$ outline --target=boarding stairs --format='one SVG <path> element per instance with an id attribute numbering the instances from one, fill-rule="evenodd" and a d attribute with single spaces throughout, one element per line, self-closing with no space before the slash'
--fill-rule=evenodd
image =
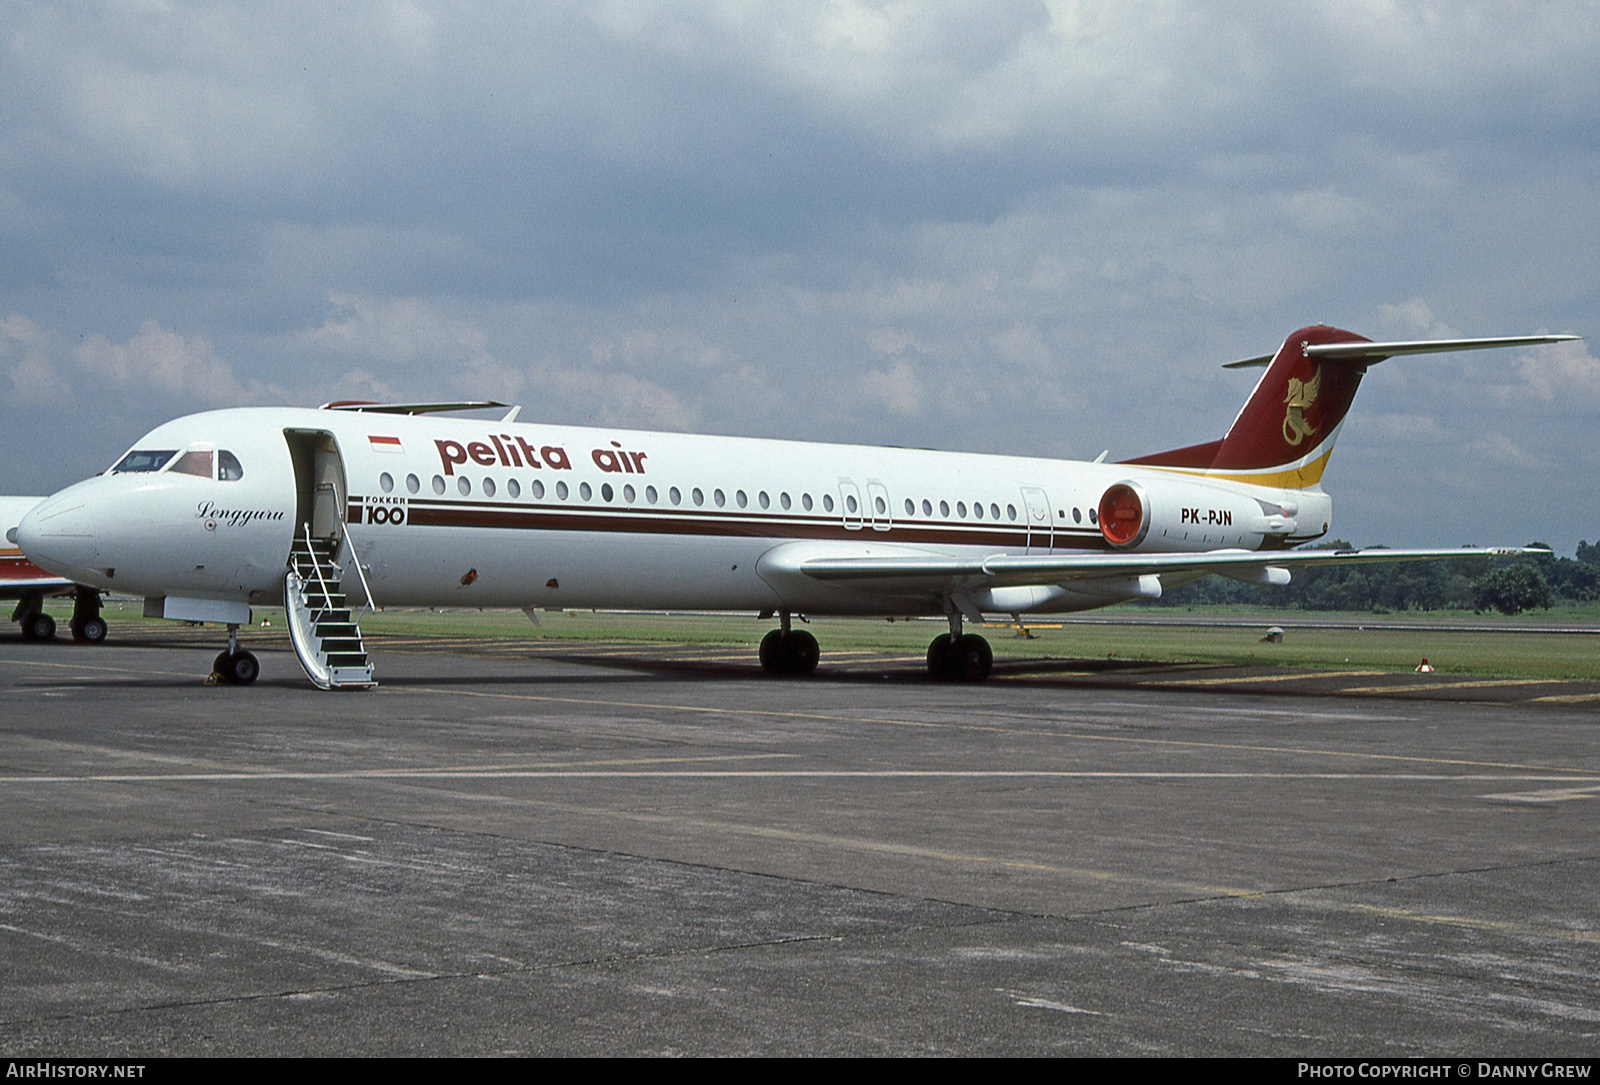
<path id="1" fill-rule="evenodd" d="M 370 591 L 360 616 L 353 613 L 341 588 L 343 572 L 337 559 L 342 540 L 313 538 L 307 528 L 292 546 L 285 578 L 284 595 L 291 641 L 301 665 L 312 682 L 321 689 L 368 688 L 377 685 L 359 627 L 359 618 L 371 609 Z M 357 560 L 353 563 L 364 590 L 367 583 Z"/>

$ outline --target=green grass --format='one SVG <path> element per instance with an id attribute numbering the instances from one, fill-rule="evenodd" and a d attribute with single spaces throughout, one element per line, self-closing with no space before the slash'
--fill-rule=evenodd
<path id="1" fill-rule="evenodd" d="M 1412 670 L 1425 656 L 1439 672 L 1487 676 L 1600 680 L 1600 634 L 1462 633 L 1423 629 L 1289 630 L 1282 644 L 1263 644 L 1259 639 L 1274 616 L 1265 616 L 1255 628 L 1063 624 L 1058 628 L 1034 628 L 1033 639 L 1020 638 L 1010 627 L 995 625 L 984 628 L 998 658 L 1087 658 L 1402 671 Z M 362 628 L 372 633 L 448 636 L 498 636 L 553 641 L 622 641 L 638 643 L 715 644 L 754 649 L 775 622 L 735 616 L 541 612 L 537 628 L 518 611 L 388 611 L 366 619 Z M 888 622 L 880 619 L 814 619 L 805 627 L 818 637 L 825 655 L 830 651 L 871 651 L 920 656 L 945 624 L 941 621 Z M 1215 618 L 1224 615 L 1201 611 L 1196 618 Z M 1039 618 L 1039 626 L 1051 626 L 1049 618 Z M 1356 619 L 1374 620 L 1373 615 L 1353 615 Z"/>
<path id="2" fill-rule="evenodd" d="M 1600 629 L 1600 602 L 1579 604 L 1561 604 L 1546 610 L 1534 610 L 1510 617 L 1492 611 L 1476 614 L 1467 609 L 1351 611 L 1319 611 L 1280 607 L 1205 605 L 1189 607 L 1132 604 L 1121 608 L 1119 613 L 1174 618 L 1190 615 L 1196 618 L 1241 617 L 1259 618 L 1269 624 L 1281 620 L 1316 620 L 1324 618 L 1354 621 L 1394 621 L 1449 624 L 1456 623 L 1503 623 L 1515 625 L 1557 625 L 1588 624 Z"/>
<path id="3" fill-rule="evenodd" d="M 1266 626 L 1293 618 L 1339 617 L 1368 622 L 1421 619 L 1529 624 L 1525 615 L 1513 619 L 1465 614 L 1323 615 L 1294 612 L 1198 608 L 1192 611 L 1143 609 L 1104 612 L 1105 616 L 1160 617 L 1167 620 L 1237 618 L 1251 623 L 1246 628 L 1220 628 L 1200 625 L 1064 624 L 1054 629 L 1050 618 L 1038 617 L 1034 639 L 1021 638 L 1005 625 L 984 628 L 998 658 L 1115 659 L 1362 670 L 1409 671 L 1425 656 L 1440 673 L 1494 677 L 1557 678 L 1600 681 L 1600 635 L 1508 632 L 1464 633 L 1425 629 L 1288 630 L 1283 644 L 1259 643 Z M 370 635 L 519 638 L 536 641 L 715 644 L 754 650 L 762 637 L 776 623 L 749 616 L 541 612 L 537 627 L 518 611 L 394 609 L 366 616 L 361 627 Z M 829 652 L 871 651 L 920 656 L 944 625 L 942 621 L 889 622 L 879 619 L 816 619 L 806 626 L 820 641 L 825 661 Z M 142 618 L 138 603 L 107 605 L 114 643 L 118 625 L 159 621 Z M 1549 620 L 1600 626 L 1592 609 Z M 52 607 L 64 629 L 68 609 Z M 265 612 L 281 628 L 281 613 Z"/>
<path id="4" fill-rule="evenodd" d="M 1440 673 L 1485 676 L 1600 680 L 1600 636 L 1592 634 L 1466 633 L 1426 630 L 1288 630 L 1283 644 L 1260 644 L 1257 630 L 1198 627 L 1077 626 L 1062 630 L 1080 654 L 1123 658 L 1363 670 L 1410 671 L 1425 657 Z"/>

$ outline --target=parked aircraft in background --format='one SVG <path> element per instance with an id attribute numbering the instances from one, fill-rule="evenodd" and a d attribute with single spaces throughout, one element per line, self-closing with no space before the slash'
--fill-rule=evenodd
<path id="1" fill-rule="evenodd" d="M 50 573 L 29 561 L 16 544 L 16 528 L 25 514 L 44 499 L 39 497 L 0 497 L 0 527 L 5 531 L 5 543 L 0 546 L 0 599 L 17 599 L 11 620 L 18 623 L 23 639 L 30 641 L 50 641 L 56 634 L 56 621 L 43 608 L 45 597 L 73 595 L 76 600 L 70 626 L 74 640 L 95 644 L 103 642 L 108 628 L 101 617 L 99 592 Z"/>
<path id="2" fill-rule="evenodd" d="M 346 603 L 478 607 L 746 610 L 779 620 L 761 644 L 760 661 L 771 674 L 809 674 L 820 658 L 816 638 L 790 625 L 792 615 L 943 615 L 950 628 L 929 646 L 928 669 L 937 678 L 979 680 L 991 669 L 989 645 L 963 627 L 989 613 L 1066 612 L 1158 596 L 1167 588 L 1213 573 L 1255 583 L 1284 585 L 1298 566 L 1506 553 L 1500 549 L 1289 551 L 1328 532 L 1333 508 L 1319 483 L 1365 369 L 1392 356 L 1557 342 L 1575 335 L 1383 343 L 1320 324 L 1293 332 L 1274 355 L 1234 364 L 1267 367 L 1233 426 L 1217 441 L 1113 463 L 527 424 L 512 410 L 498 421 L 438 417 L 438 412 L 503 404 L 330 404 L 321 409 L 247 408 L 191 415 L 155 428 L 104 474 L 58 492 L 24 516 L 17 537 L 30 560 L 72 582 L 144 596 L 147 615 L 227 624 L 230 644 L 215 666 L 225 680 L 249 684 L 259 667 L 235 636 L 254 606 L 285 606 L 297 656 L 319 687 L 372 684 L 356 611 Z"/>

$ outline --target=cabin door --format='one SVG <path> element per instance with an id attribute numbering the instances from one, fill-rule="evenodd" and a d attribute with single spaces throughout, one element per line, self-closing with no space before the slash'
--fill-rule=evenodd
<path id="1" fill-rule="evenodd" d="M 839 482 L 840 512 L 845 530 L 861 530 L 864 520 L 864 512 L 858 485 L 850 478 L 840 477 Z"/>
<path id="2" fill-rule="evenodd" d="M 886 532 L 892 529 L 892 508 L 886 487 L 883 483 L 875 480 L 870 480 L 866 482 L 867 500 L 865 512 L 873 530 Z"/>
<path id="3" fill-rule="evenodd" d="M 296 536 L 301 537 L 308 525 L 313 538 L 342 542 L 347 498 L 347 483 L 342 457 L 333 435 L 325 431 L 285 430 L 285 436 L 293 460 L 297 493 Z"/>
<path id="4" fill-rule="evenodd" d="M 1048 497 L 1042 489 L 1035 487 L 1021 487 L 1026 512 L 1028 526 L 1027 549 L 1028 553 L 1049 553 L 1053 546 L 1053 519 Z"/>

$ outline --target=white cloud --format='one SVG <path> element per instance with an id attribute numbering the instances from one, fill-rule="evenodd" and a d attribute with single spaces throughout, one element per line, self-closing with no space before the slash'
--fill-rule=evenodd
<path id="1" fill-rule="evenodd" d="M 48 336 L 36 322 L 24 316 L 14 314 L 0 322 L 0 361 L 11 384 L 11 399 L 19 405 L 34 406 L 65 398 L 72 392 L 54 358 Z"/>
<path id="2" fill-rule="evenodd" d="M 1457 330 L 1437 319 L 1425 301 L 1418 296 L 1398 304 L 1382 304 L 1378 306 L 1380 324 L 1386 333 L 1400 336 L 1408 340 L 1464 338 Z"/>
<path id="3" fill-rule="evenodd" d="M 437 46 L 437 18 L 420 5 L 406 0 L 391 0 L 386 10 L 389 38 L 401 52 L 415 56 L 431 54 Z"/>
<path id="4" fill-rule="evenodd" d="M 301 333 L 295 339 L 305 349 L 393 363 L 429 362 L 434 364 L 490 361 L 485 332 L 468 322 L 445 316 L 422 298 L 376 298 L 365 296 L 333 295 L 328 298 L 335 311 L 319 326 Z"/>
<path id="5" fill-rule="evenodd" d="M 1392 226 L 1384 215 L 1361 201 L 1328 188 L 1280 194 L 1277 198 L 1282 216 L 1293 229 L 1310 234 L 1343 237 L 1374 233 Z"/>
<path id="6" fill-rule="evenodd" d="M 65 410 L 78 415 L 113 408 L 120 414 L 132 414 L 136 404 L 152 404 L 173 415 L 208 407 L 284 402 L 283 389 L 255 380 L 241 380 L 205 336 L 185 336 L 152 320 L 144 320 L 135 334 L 119 343 L 101 335 L 91 335 L 70 346 L 27 316 L 15 314 L 0 322 L 0 368 L 11 383 L 5 400 L 14 406 L 51 414 Z"/>
<path id="7" fill-rule="evenodd" d="M 1531 471 L 1548 469 L 1551 464 L 1502 433 L 1491 431 L 1476 435 L 1463 442 L 1462 447 L 1473 460 L 1492 463 L 1498 467 L 1510 466 Z"/>
<path id="8" fill-rule="evenodd" d="M 870 370 L 863 374 L 858 383 L 859 395 L 870 404 L 878 405 L 900 416 L 909 417 L 920 415 L 924 408 L 925 394 L 915 368 L 909 361 L 902 359 L 885 368 Z"/>
<path id="9" fill-rule="evenodd" d="M 1144 452 L 1219 436 L 1250 383 L 1216 363 L 1271 350 L 1290 329 L 1321 319 L 1386 339 L 1498 334 L 1547 325 L 1591 333 L 1600 287 L 1600 9 L 1567 0 L 1531 5 L 1328 0 L 1273 6 L 1167 0 L 1128 8 L 1066 0 L 1004 2 L 625 0 L 513 7 L 413 0 L 340 7 L 292 1 L 285 5 L 12 5 L 0 52 L 0 283 L 0 412 L 12 433 L 85 433 L 100 464 L 125 445 L 127 427 L 221 401 L 523 397 L 544 418 L 1009 451 Z M 1555 463 L 1574 426 L 1593 428 L 1600 373 L 1581 347 L 1388 363 L 1373 372 L 1351 423 L 1386 452 L 1428 419 L 1435 444 L 1456 433 L 1502 433 L 1532 461 Z M 1466 487 L 1516 489 L 1516 453 L 1455 450 Z M 1494 507 L 1462 500 L 1402 518 L 1421 544 Z M 1573 538 L 1594 536 L 1600 483 L 1581 478 L 1557 506 Z M 1397 470 L 1350 450 L 1335 473 L 1377 493 Z M 1363 411 L 1395 413 L 1362 432 Z"/>
<path id="10" fill-rule="evenodd" d="M 589 344 L 588 353 L 591 362 L 598 365 L 615 364 L 630 368 L 651 369 L 682 367 L 693 369 L 718 369 L 728 365 L 731 359 L 726 349 L 708 341 L 699 333 L 678 328 L 637 327 L 595 339 Z"/>
<path id="11" fill-rule="evenodd" d="M 698 420 L 698 412 L 680 397 L 660 384 L 626 374 L 585 368 L 571 368 L 556 363 L 546 362 L 534 367 L 531 384 L 539 390 L 542 408 L 564 408 L 581 424 L 678 431 L 693 430 Z"/>
<path id="12" fill-rule="evenodd" d="M 1360 419 L 1360 434 L 1363 439 L 1388 443 L 1411 444 L 1421 443 L 1437 447 L 1440 442 L 1449 439 L 1449 435 L 1436 416 L 1423 414 L 1399 412 L 1384 412 L 1370 415 Z"/>
<path id="13" fill-rule="evenodd" d="M 79 373 L 92 379 L 91 388 L 153 391 L 172 401 L 215 406 L 281 401 L 282 392 L 255 381 L 242 382 L 236 377 L 230 364 L 218 356 L 211 342 L 205 336 L 184 336 L 149 319 L 141 323 L 138 333 L 123 343 L 114 343 L 103 336 L 91 336 L 72 350 L 70 357 Z"/>
<path id="14" fill-rule="evenodd" d="M 1526 348 L 1518 352 L 1514 365 L 1517 376 L 1523 380 L 1522 393 L 1546 404 L 1560 402 L 1566 409 L 1588 413 L 1594 404 L 1600 403 L 1600 363 L 1582 341 L 1570 341 L 1534 348 Z"/>
<path id="15" fill-rule="evenodd" d="M 989 345 L 998 356 L 1024 369 L 1047 374 L 1054 366 L 1054 354 L 1036 325 L 1020 322 L 989 338 Z"/>

